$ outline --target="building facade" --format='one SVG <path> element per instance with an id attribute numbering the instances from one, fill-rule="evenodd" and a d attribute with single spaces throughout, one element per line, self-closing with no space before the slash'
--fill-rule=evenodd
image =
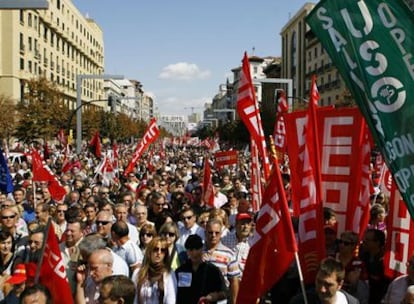
<path id="1" fill-rule="evenodd" d="M 104 48 L 103 33 L 99 26 L 91 19 L 83 17 L 70 0 L 49 0 L 49 10 L 0 10 L 0 93 L 11 98 L 16 102 L 22 99 L 24 95 L 24 84 L 26 80 L 42 76 L 58 85 L 58 87 L 64 94 L 65 103 L 72 109 L 76 107 L 76 75 L 83 74 L 99 75 L 104 73 Z M 103 81 L 96 79 L 83 80 L 82 87 L 82 100 L 87 101 L 104 99 Z"/>

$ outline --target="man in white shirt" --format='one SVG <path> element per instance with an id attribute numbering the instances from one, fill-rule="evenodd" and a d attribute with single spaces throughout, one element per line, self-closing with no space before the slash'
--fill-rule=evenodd
<path id="1" fill-rule="evenodd" d="M 197 219 L 193 209 L 191 207 L 187 208 L 186 208 L 181 211 L 181 220 L 182 224 L 180 225 L 179 232 L 180 236 L 177 241 L 181 248 L 185 248 L 185 242 L 187 239 L 189 235 L 196 234 L 200 236 L 204 243 L 205 234 L 204 229 L 197 224 Z"/>

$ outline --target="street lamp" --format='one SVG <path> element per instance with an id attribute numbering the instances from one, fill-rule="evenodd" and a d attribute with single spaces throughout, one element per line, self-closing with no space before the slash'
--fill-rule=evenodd
<path id="1" fill-rule="evenodd" d="M 84 74 L 80 74 L 76 76 L 77 103 L 76 105 L 79 110 L 82 106 L 81 94 L 82 92 L 82 81 L 85 79 L 104 79 L 102 80 L 114 79 L 118 80 L 120 79 L 124 79 L 124 76 L 120 75 L 93 74 L 88 75 Z M 82 142 L 82 111 L 77 110 L 76 115 L 77 113 L 76 144 L 76 153 L 80 153 L 81 152 Z"/>

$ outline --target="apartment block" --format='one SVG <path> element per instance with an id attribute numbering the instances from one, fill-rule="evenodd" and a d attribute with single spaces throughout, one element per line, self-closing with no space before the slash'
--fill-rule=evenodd
<path id="1" fill-rule="evenodd" d="M 76 107 L 76 75 L 98 75 L 104 73 L 104 48 L 103 33 L 99 26 L 94 20 L 84 17 L 73 4 L 70 0 L 49 0 L 49 10 L 0 10 L 0 93 L 10 97 L 17 102 L 22 99 L 25 90 L 24 85 L 26 80 L 42 76 L 55 83 L 64 94 L 65 103 L 72 109 Z M 82 83 L 82 100 L 87 101 L 104 99 L 103 80 L 95 79 L 85 79 Z"/>

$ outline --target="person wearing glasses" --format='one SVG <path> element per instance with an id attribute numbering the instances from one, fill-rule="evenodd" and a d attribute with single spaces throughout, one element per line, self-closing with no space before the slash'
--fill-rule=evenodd
<path id="1" fill-rule="evenodd" d="M 143 264 L 139 271 L 133 276 L 133 280 L 136 284 L 138 292 L 135 303 L 156 304 L 176 304 L 176 293 L 177 287 L 175 275 L 171 271 L 168 265 L 168 248 L 167 241 L 160 237 L 155 237 L 149 244 L 145 252 Z"/>
<path id="2" fill-rule="evenodd" d="M 406 264 L 406 270 L 407 274 L 399 276 L 392 281 L 388 287 L 387 291 L 385 295 L 382 303 L 387 304 L 397 304 L 404 303 L 403 301 L 405 297 L 408 287 L 414 285 L 414 255 L 411 255 L 408 260 Z M 404 270 L 401 271 L 404 272 Z"/>
<path id="3" fill-rule="evenodd" d="M 185 249 L 180 247 L 180 246 L 177 242 L 179 234 L 177 225 L 173 222 L 167 222 L 160 227 L 159 234 L 160 236 L 166 239 L 168 247 L 169 255 L 169 267 L 174 271 L 186 260 Z"/>
<path id="4" fill-rule="evenodd" d="M 9 206 L 11 207 L 1 209 L 0 216 L 1 229 L 8 232 L 12 235 L 15 246 L 16 253 L 24 251 L 27 243 L 27 225 L 25 229 L 17 229 L 17 225 L 19 217 L 17 206 Z"/>
<path id="5" fill-rule="evenodd" d="M 182 247 L 180 248 L 184 248 L 185 242 L 189 235 L 196 234 L 200 236 L 204 243 L 205 233 L 204 229 L 197 224 L 197 219 L 194 210 L 190 207 L 186 208 L 181 211 L 181 221 L 179 224 L 179 234 L 180 236 L 176 243 Z"/>
<path id="6" fill-rule="evenodd" d="M 239 282 L 241 275 L 240 269 L 235 255 L 233 251 L 221 243 L 222 230 L 223 224 L 221 220 L 217 218 L 209 219 L 205 233 L 205 245 L 203 253 L 203 261 L 212 263 L 214 265 L 219 268 L 224 277 L 226 286 L 230 292 L 228 303 L 236 303 L 236 300 L 239 288 Z"/>
<path id="7" fill-rule="evenodd" d="M 77 283 L 76 290 L 75 303 L 80 304 L 96 303 L 99 297 L 99 289 L 102 281 L 107 277 L 111 276 L 113 273 L 112 266 L 113 268 L 113 257 L 110 251 L 104 249 L 100 249 L 91 253 L 89 257 L 86 265 L 80 265 L 77 270 L 76 277 Z"/>
<path id="8" fill-rule="evenodd" d="M 56 213 L 54 217 L 56 224 L 59 228 L 60 235 L 57 235 L 60 241 L 62 238 L 62 236 L 65 231 L 66 231 L 67 223 L 65 216 L 68 209 L 68 205 L 64 203 L 62 204 L 57 205 L 56 209 Z"/>
<path id="9" fill-rule="evenodd" d="M 144 257 L 145 257 L 145 252 L 146 248 L 148 245 L 156 235 L 157 234 L 155 228 L 154 224 L 150 223 L 147 223 L 142 226 L 139 233 L 139 237 L 140 241 L 139 243 L 139 247 Z"/>
<path id="10" fill-rule="evenodd" d="M 160 192 L 152 191 L 150 195 L 150 204 L 148 212 L 148 220 L 155 223 L 158 219 L 160 217 L 163 215 L 164 208 L 166 208 L 166 200 L 165 196 L 161 193 Z"/>
<path id="11" fill-rule="evenodd" d="M 111 236 L 111 228 L 113 223 L 112 216 L 109 212 L 103 211 L 99 211 L 96 217 L 96 221 L 95 221 L 97 229 L 97 233 L 99 234 L 103 237 L 108 240 L 108 244 L 110 244 Z"/>

